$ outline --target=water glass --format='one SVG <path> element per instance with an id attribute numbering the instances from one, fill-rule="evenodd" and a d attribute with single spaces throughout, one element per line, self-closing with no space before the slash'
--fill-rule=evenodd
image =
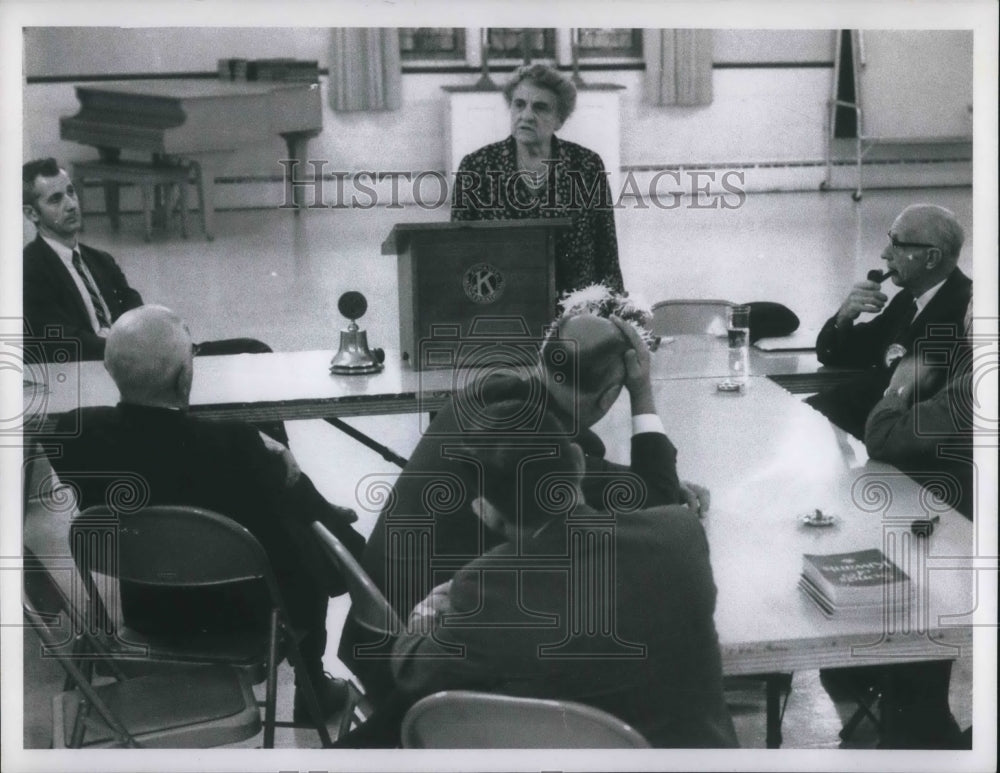
<path id="1" fill-rule="evenodd" d="M 730 381 L 737 383 L 741 389 L 746 388 L 749 371 L 749 349 L 750 307 L 746 305 L 738 305 L 729 308 L 727 315 L 727 329 L 729 352 L 729 375 Z"/>

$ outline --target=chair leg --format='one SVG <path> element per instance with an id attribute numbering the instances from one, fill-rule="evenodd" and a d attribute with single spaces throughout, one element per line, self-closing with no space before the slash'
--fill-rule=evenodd
<path id="1" fill-rule="evenodd" d="M 213 237 L 209 230 L 206 215 L 206 196 L 202 171 L 200 163 L 196 161 L 191 161 L 191 167 L 194 172 L 197 194 L 198 203 L 203 230 L 207 240 L 211 241 Z"/>
<path id="2" fill-rule="evenodd" d="M 69 748 L 80 748 L 83 743 L 85 735 L 87 720 L 89 718 L 90 706 L 89 700 L 82 698 L 79 703 L 71 734 L 70 739 L 68 744 Z"/>
<path id="3" fill-rule="evenodd" d="M 188 234 L 187 223 L 188 206 L 187 193 L 187 182 L 183 181 L 178 184 L 181 227 L 181 233 L 183 238 L 187 238 Z"/>
<path id="4" fill-rule="evenodd" d="M 105 201 L 105 206 L 109 219 L 112 231 L 116 233 L 120 231 L 120 197 L 119 184 L 116 182 L 103 182 Z"/>
<path id="5" fill-rule="evenodd" d="M 146 242 L 150 242 L 152 234 L 152 222 L 153 216 L 152 209 L 155 202 L 155 195 L 154 186 L 146 184 L 141 185 L 142 197 L 142 203 L 144 219 L 144 238 Z"/>
<path id="6" fill-rule="evenodd" d="M 348 681 L 349 699 L 348 703 L 341 717 L 338 729 L 338 739 L 345 738 L 350 731 L 354 723 L 355 718 L 355 714 L 361 702 L 363 696 L 351 681 Z"/>
<path id="7" fill-rule="evenodd" d="M 294 670 L 297 683 L 296 689 L 303 689 L 307 706 L 324 749 L 332 747 L 332 740 L 327 729 L 324 715 L 320 706 L 315 686 L 307 670 L 294 634 L 290 629 L 285 628 L 288 645 L 288 656 Z"/>
<path id="8" fill-rule="evenodd" d="M 878 691 L 874 691 L 867 694 L 854 696 L 858 707 L 842 728 L 839 735 L 843 741 L 849 741 L 859 726 L 865 719 L 869 719 L 877 729 L 881 730 L 881 723 L 879 718 L 873 712 L 871 708 L 880 697 Z"/>
<path id="9" fill-rule="evenodd" d="M 784 711 L 781 701 L 782 695 L 788 696 L 791 690 L 792 674 L 788 673 L 769 674 L 765 677 L 766 699 L 766 747 L 775 749 L 780 748 L 783 741 L 781 729 Z"/>
<path id="10" fill-rule="evenodd" d="M 780 704 L 781 690 L 773 676 L 766 679 L 766 748 L 771 749 L 780 748 L 782 742 Z"/>
<path id="11" fill-rule="evenodd" d="M 265 706 L 264 748 L 274 748 L 274 743 L 276 712 L 277 680 L 278 652 L 278 636 L 279 614 L 277 609 L 272 609 L 270 624 L 268 660 Z"/>

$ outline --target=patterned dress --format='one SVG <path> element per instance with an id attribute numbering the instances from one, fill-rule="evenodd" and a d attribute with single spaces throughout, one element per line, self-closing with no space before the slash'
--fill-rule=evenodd
<path id="1" fill-rule="evenodd" d="M 618 292 L 624 289 L 619 263 L 613 204 L 603 164 L 599 155 L 579 145 L 552 137 L 552 162 L 547 163 L 546 180 L 539 185 L 532 184 L 530 174 L 518 173 L 516 140 L 512 136 L 503 141 L 485 146 L 464 157 L 457 172 L 452 198 L 452 221 L 503 220 L 570 217 L 573 225 L 557 238 L 555 252 L 556 289 L 559 295 L 600 281 Z"/>

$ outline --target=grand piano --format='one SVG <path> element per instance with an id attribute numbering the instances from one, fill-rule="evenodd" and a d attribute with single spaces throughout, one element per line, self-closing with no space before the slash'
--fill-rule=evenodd
<path id="1" fill-rule="evenodd" d="M 279 134 L 287 144 L 288 158 L 299 160 L 298 170 L 304 168 L 308 141 L 322 130 L 322 107 L 319 84 L 308 82 L 237 82 L 205 80 L 139 80 L 79 85 L 75 90 L 82 109 L 75 115 L 60 118 L 60 138 L 96 147 L 103 162 L 118 162 L 122 150 L 151 152 L 154 159 L 179 158 L 200 166 L 203 217 L 208 238 L 214 233 L 214 178 L 223 155 L 242 147 L 262 144 Z M 286 174 L 286 201 L 297 201 L 297 192 Z M 117 201 L 108 200 L 109 212 L 112 204 L 117 211 Z"/>

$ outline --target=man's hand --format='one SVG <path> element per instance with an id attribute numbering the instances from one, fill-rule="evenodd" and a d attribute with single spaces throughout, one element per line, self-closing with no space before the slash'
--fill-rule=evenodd
<path id="1" fill-rule="evenodd" d="M 617 316 L 612 315 L 610 319 L 619 329 L 631 345 L 631 349 L 625 352 L 624 357 L 626 372 L 625 386 L 629 393 L 633 415 L 656 413 L 653 397 L 650 375 L 651 359 L 648 347 L 634 327 Z"/>
<path id="2" fill-rule="evenodd" d="M 885 305 L 888 297 L 880 291 L 880 285 L 874 281 L 864 280 L 854 284 L 849 294 L 837 312 L 837 324 L 841 325 L 854 320 L 863 312 L 878 313 Z"/>
<path id="3" fill-rule="evenodd" d="M 685 504 L 695 513 L 700 517 L 704 517 L 707 513 L 710 507 L 710 493 L 708 489 L 700 485 L 687 481 L 681 481 L 681 485 L 680 492 Z"/>
<path id="4" fill-rule="evenodd" d="M 920 399 L 926 399 L 936 392 L 943 384 L 946 379 L 947 373 L 946 368 L 939 366 L 929 366 L 920 362 L 911 354 L 906 354 L 898 363 L 892 375 L 886 394 L 895 394 L 908 403 L 915 398 Z"/>
<path id="5" fill-rule="evenodd" d="M 433 588 L 425 599 L 418 603 L 411 612 L 407 622 L 407 630 L 411 632 L 424 631 L 429 631 L 433 623 L 439 619 L 445 613 L 451 611 L 450 597 L 451 581 L 449 580 Z"/>
<path id="6" fill-rule="evenodd" d="M 301 470 L 291 451 L 286 446 L 262 432 L 258 432 L 266 449 L 271 453 L 281 458 L 284 465 L 286 473 L 285 480 L 286 487 L 291 487 L 297 482 L 301 474 Z"/>

